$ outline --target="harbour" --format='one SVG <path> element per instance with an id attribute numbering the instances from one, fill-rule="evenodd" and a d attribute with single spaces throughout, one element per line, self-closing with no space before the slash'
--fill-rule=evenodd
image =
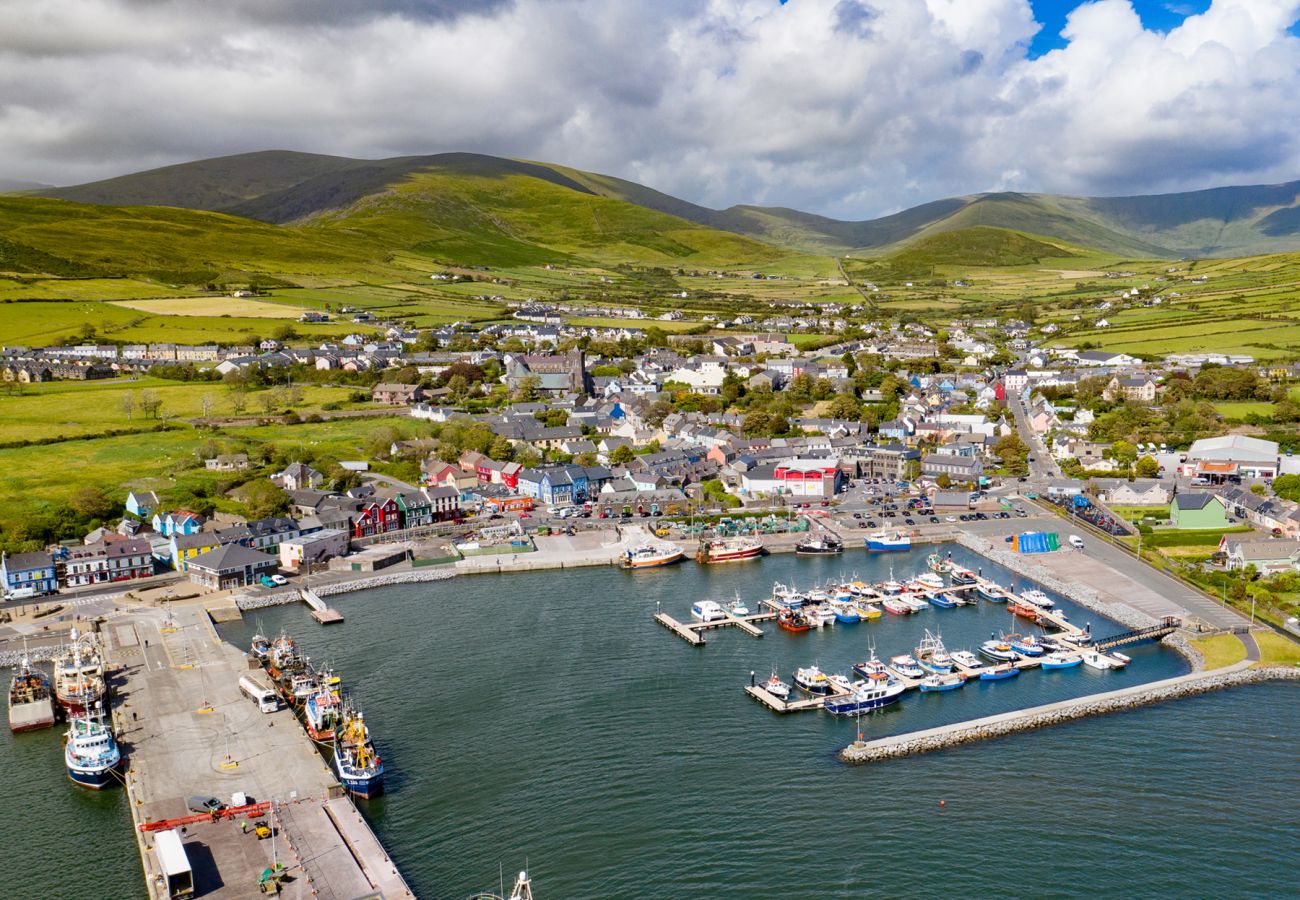
<path id="1" fill-rule="evenodd" d="M 1133 664 L 1119 672 L 1070 671 L 1027 674 L 1009 685 L 982 683 L 932 697 L 915 692 L 895 707 L 858 718 L 764 716 L 754 704 L 734 702 L 750 673 L 818 663 L 832 673 L 868 657 L 870 641 L 895 653 L 911 646 L 938 621 L 949 647 L 971 646 L 1012 622 L 1005 605 L 988 603 L 795 634 L 770 626 L 776 611 L 750 603 L 762 641 L 733 624 L 707 629 L 708 649 L 688 653 L 653 620 L 655 609 L 686 619 L 692 598 L 770 595 L 773 580 L 804 585 L 852 575 L 873 581 L 925 569 L 923 552 L 906 554 L 805 557 L 782 554 L 740 566 L 681 566 L 623 573 L 610 567 L 381 587 L 333 600 L 348 622 L 338 628 L 319 629 L 300 604 L 264 608 L 217 627 L 228 648 L 245 648 L 254 631 L 295 633 L 314 658 L 329 662 L 366 701 L 367 719 L 382 736 L 390 769 L 388 791 L 359 812 L 412 891 L 421 896 L 461 896 L 525 862 L 549 895 L 584 895 L 597 880 L 605 891 L 656 891 L 695 896 L 739 896 L 755 890 L 802 890 L 774 860 L 806 858 L 804 852 L 753 834 L 750 824 L 819 821 L 849 815 L 857 769 L 838 762 L 835 755 L 861 732 L 873 740 L 1186 674 L 1188 664 L 1176 653 L 1155 643 L 1132 648 Z M 962 750 L 985 761 L 972 770 L 947 763 L 945 753 L 898 760 L 883 768 L 884 797 L 868 806 L 896 814 L 920 800 L 903 773 L 935 765 L 949 808 L 970 809 L 985 791 L 973 773 L 1000 771 L 1018 736 Z M 688 884 L 663 882 L 680 835 L 705 834 L 698 794 L 687 804 L 667 799 L 674 785 L 699 783 L 709 780 L 708 804 L 735 808 L 707 821 L 745 835 L 743 844 L 728 840 L 702 857 L 713 863 Z M 760 797 L 726 788 L 727 755 L 740 747 L 799 762 L 798 788 L 768 778 Z M 569 739 L 576 732 L 619 790 L 614 798 L 572 777 Z M 1115 779 L 1101 765 L 1081 765 L 1071 741 L 1049 730 L 1032 736 L 1035 752 L 1069 760 L 1101 786 Z M 570 845 L 593 828 L 605 829 L 617 860 L 593 865 Z M 468 705 L 448 700 L 473 694 L 509 659 L 512 689 Z M 1088 623 L 1100 639 L 1125 630 L 1053 594 L 1070 622 Z M 181 649 L 176 674 L 206 672 L 209 665 L 184 661 L 192 628 L 182 626 L 167 646 Z M 1179 709 L 1235 696 L 1271 695 L 1278 687 L 1264 684 L 1181 702 Z M 986 563 L 983 574 L 1017 592 L 1032 584 Z M 645 825 L 648 810 L 667 803 L 680 826 Z M 140 884 L 140 855 L 131 848 L 123 885 Z M 496 648 L 482 659 L 460 652 L 471 636 Z M 411 683 L 438 685 L 427 702 L 410 703 Z M 108 815 L 122 791 L 71 799 L 106 804 Z M 1126 714 L 1139 730 L 1142 717 L 1168 715 L 1166 706 Z M 437 631 L 399 627 L 434 616 L 441 622 Z M 738 858 L 748 867 L 740 881 L 721 874 Z M 974 569 L 982 560 L 955 546 L 952 553 Z M 285 828 L 304 831 L 299 803 Z M 1073 728 L 1110 730 L 1107 720 L 1093 720 Z M 546 653 L 531 652 L 539 634 L 546 634 Z M 583 810 L 571 821 L 554 810 Z M 16 737 L 49 739 L 54 731 Z M 148 654 L 162 652 L 153 636 Z M 811 878 L 833 894 L 833 883 Z M 559 627 L 577 620 L 592 627 Z M 193 721 L 211 715 L 187 711 Z"/>

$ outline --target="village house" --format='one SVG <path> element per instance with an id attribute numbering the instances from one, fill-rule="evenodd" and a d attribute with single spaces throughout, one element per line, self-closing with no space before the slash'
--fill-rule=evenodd
<path id="1" fill-rule="evenodd" d="M 154 574 L 153 554 L 149 542 L 142 538 L 129 538 L 117 537 L 70 548 L 65 564 L 65 585 L 69 587 L 123 581 L 146 577 Z"/>
<path id="2" fill-rule="evenodd" d="M 0 553 L 0 586 L 5 594 L 20 590 L 30 589 L 37 595 L 54 593 L 58 587 L 54 562 L 50 553 L 42 551 L 13 554 Z"/>
<path id="3" fill-rule="evenodd" d="M 273 572 L 278 566 L 278 558 L 238 544 L 229 544 L 203 554 L 190 561 L 188 571 L 191 582 L 211 590 L 224 590 L 257 584 L 261 576 Z"/>

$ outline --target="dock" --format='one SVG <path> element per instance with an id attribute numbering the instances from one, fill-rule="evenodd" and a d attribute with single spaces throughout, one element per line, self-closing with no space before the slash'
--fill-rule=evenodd
<path id="1" fill-rule="evenodd" d="M 264 818 L 275 830 L 276 857 L 287 869 L 283 892 L 288 897 L 352 898 L 361 896 L 410 897 L 409 887 L 290 709 L 264 714 L 239 691 L 238 679 L 256 666 L 242 651 L 220 640 L 202 607 L 173 604 L 167 624 L 158 610 L 143 610 L 115 621 L 101 633 L 114 686 L 112 717 L 126 761 L 125 779 L 148 896 L 154 900 L 166 898 L 154 844 L 157 824 L 190 817 L 186 798 L 209 794 L 230 805 L 236 793 L 244 793 L 251 804 L 271 804 Z M 196 895 L 212 898 L 258 898 L 260 874 L 271 864 L 271 839 L 259 840 L 252 829 L 244 833 L 240 815 L 184 824 L 181 839 L 193 870 Z"/>
<path id="2" fill-rule="evenodd" d="M 702 632 L 725 627 L 734 626 L 753 637 L 761 638 L 765 632 L 755 624 L 775 620 L 777 611 L 770 610 L 745 616 L 737 616 L 729 612 L 724 619 L 716 619 L 706 622 L 683 623 L 667 613 L 659 612 L 653 617 L 655 621 L 686 641 L 693 646 L 703 646 L 706 642 Z"/>
<path id="3" fill-rule="evenodd" d="M 311 615 L 321 625 L 340 623 L 344 621 L 343 615 L 337 610 L 329 607 L 324 602 L 315 592 L 308 588 L 303 587 L 299 589 L 300 598 L 312 609 Z"/>

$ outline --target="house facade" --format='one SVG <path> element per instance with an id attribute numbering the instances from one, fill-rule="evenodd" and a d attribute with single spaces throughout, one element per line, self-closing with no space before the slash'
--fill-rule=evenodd
<path id="1" fill-rule="evenodd" d="M 154 562 L 151 546 L 147 540 L 140 538 L 124 538 L 115 540 L 102 540 L 89 544 L 71 548 L 65 566 L 65 585 L 69 587 L 123 581 L 146 577 L 154 575 Z"/>
<path id="2" fill-rule="evenodd" d="M 238 544 L 230 544 L 201 555 L 190 561 L 188 572 L 192 583 L 214 590 L 223 590 L 256 584 L 262 574 L 273 572 L 278 566 L 278 558 Z"/>
<path id="3" fill-rule="evenodd" d="M 6 593 L 22 589 L 30 588 L 38 595 L 53 593 L 58 589 L 54 564 L 51 554 L 44 552 L 31 552 L 9 555 L 0 553 L 0 585 Z"/>
<path id="4" fill-rule="evenodd" d="M 401 529 L 401 515 L 396 501 L 391 498 L 374 500 L 363 504 L 353 517 L 353 536 L 357 538 L 373 536 Z"/>
<path id="5" fill-rule="evenodd" d="M 1219 497 L 1208 493 L 1186 493 L 1175 495 L 1170 507 L 1170 521 L 1173 526 L 1180 529 L 1223 529 L 1228 527 L 1227 514 L 1225 505 Z"/>

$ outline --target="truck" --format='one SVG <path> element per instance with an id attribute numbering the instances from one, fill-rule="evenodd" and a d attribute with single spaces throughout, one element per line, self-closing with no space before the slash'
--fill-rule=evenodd
<path id="1" fill-rule="evenodd" d="M 158 832 L 154 838 L 154 849 L 158 862 L 160 873 L 158 877 L 169 898 L 184 898 L 194 896 L 194 886 L 192 869 L 178 832 L 173 829 Z"/>
<path id="2" fill-rule="evenodd" d="M 1068 541 L 1072 547 L 1078 550 L 1084 550 L 1084 542 L 1082 538 L 1077 535 L 1069 535 Z"/>
<path id="3" fill-rule="evenodd" d="M 240 690 L 254 702 L 263 713 L 273 713 L 279 709 L 279 701 L 275 693 L 263 683 L 252 675 L 245 675 L 240 677 L 239 684 Z"/>
<path id="4" fill-rule="evenodd" d="M 3 599 L 13 601 L 31 599 L 37 596 L 35 587 L 29 586 L 20 587 L 11 589 L 4 592 Z"/>

